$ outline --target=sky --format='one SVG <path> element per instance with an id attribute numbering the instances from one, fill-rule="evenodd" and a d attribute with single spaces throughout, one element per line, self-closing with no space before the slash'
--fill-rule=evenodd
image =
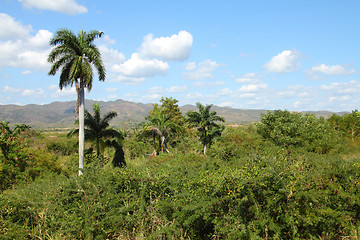
<path id="1" fill-rule="evenodd" d="M 94 43 L 100 50 L 106 70 L 106 81 L 98 81 L 96 70 L 92 90 L 86 93 L 86 98 L 101 101 L 114 101 L 120 99 L 133 102 L 156 103 L 163 97 L 171 97 L 177 99 L 180 105 L 201 103 L 243 109 L 285 109 L 293 111 L 326 110 L 338 112 L 359 109 L 360 101 L 360 0 L 254 0 L 250 1 L 240 0 L 183 0 L 179 1 L 147 0 L 105 0 L 0 0 L 0 104 L 47 104 L 52 102 L 77 100 L 75 88 L 58 89 L 59 75 L 49 76 L 50 63 L 46 61 L 51 49 L 49 42 L 57 30 L 67 28 L 77 34 L 81 31 L 99 30 L 105 34 Z"/>

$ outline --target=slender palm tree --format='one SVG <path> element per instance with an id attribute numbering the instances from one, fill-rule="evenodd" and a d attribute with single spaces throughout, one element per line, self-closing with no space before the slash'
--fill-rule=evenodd
<path id="1" fill-rule="evenodd" d="M 102 158 L 105 147 L 109 146 L 113 146 L 116 150 L 123 146 L 117 142 L 121 142 L 124 138 L 123 134 L 109 127 L 109 122 L 118 115 L 113 111 L 108 112 L 101 118 L 99 103 L 95 103 L 93 106 L 93 110 L 94 114 L 92 115 L 87 111 L 85 109 L 85 117 L 84 121 L 85 129 L 84 129 L 86 141 L 89 141 L 94 143 L 97 155 L 98 158 Z M 79 133 L 79 129 L 70 132 L 67 136 L 71 136 Z"/>
<path id="2" fill-rule="evenodd" d="M 197 102 L 198 112 L 194 111 L 190 111 L 187 113 L 188 119 L 187 117 L 187 122 L 198 129 L 200 136 L 200 140 L 203 146 L 203 152 L 205 156 L 207 148 L 211 146 L 215 138 L 221 136 L 221 134 L 224 129 L 224 125 L 219 124 L 215 122 L 225 122 L 224 118 L 217 115 L 216 111 L 211 111 L 211 105 L 204 106 L 200 103 Z"/>
<path id="3" fill-rule="evenodd" d="M 67 29 L 59 29 L 50 41 L 50 44 L 53 48 L 48 57 L 47 61 L 53 64 L 48 74 L 51 75 L 55 75 L 59 70 L 61 71 L 59 84 L 59 88 L 62 89 L 68 86 L 76 86 L 77 96 L 78 94 L 75 115 L 78 111 L 79 121 L 79 175 L 82 175 L 82 171 L 84 166 L 84 115 L 85 87 L 89 92 L 92 88 L 93 76 L 93 67 L 97 70 L 100 82 L 105 80 L 105 68 L 101 58 L 100 52 L 93 42 L 97 38 L 102 36 L 104 32 L 94 31 L 86 32 L 81 30 L 77 36 L 71 31 Z"/>

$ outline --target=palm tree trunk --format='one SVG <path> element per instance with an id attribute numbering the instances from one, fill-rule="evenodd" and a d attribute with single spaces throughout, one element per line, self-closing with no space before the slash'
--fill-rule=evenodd
<path id="1" fill-rule="evenodd" d="M 83 174 L 84 162 L 84 117 L 84 111 L 85 105 L 84 107 L 85 95 L 84 90 L 84 86 L 81 81 L 78 95 L 79 94 L 78 98 L 79 96 L 79 176 Z"/>

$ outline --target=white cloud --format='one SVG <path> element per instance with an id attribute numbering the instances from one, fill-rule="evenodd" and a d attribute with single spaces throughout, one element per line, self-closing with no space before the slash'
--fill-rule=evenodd
<path id="1" fill-rule="evenodd" d="M 72 96 L 76 96 L 77 94 L 75 87 L 70 87 L 72 88 L 64 88 L 61 90 L 58 88 L 55 93 L 54 93 L 50 96 L 54 98 L 63 97 Z M 54 86 L 56 85 L 51 85 Z"/>
<path id="2" fill-rule="evenodd" d="M 154 94 L 146 95 L 142 96 L 139 100 L 141 102 L 157 102 L 162 96 L 160 94 L 156 94 L 156 93 Z"/>
<path id="3" fill-rule="evenodd" d="M 186 64 L 188 65 L 185 66 L 185 70 L 190 71 L 194 70 L 196 67 L 196 63 L 194 62 L 190 62 Z"/>
<path id="4" fill-rule="evenodd" d="M 107 35 L 105 34 L 100 38 L 96 39 L 96 42 L 101 43 L 98 45 L 104 45 L 108 46 L 112 45 L 116 43 L 116 40 L 111 38 Z"/>
<path id="5" fill-rule="evenodd" d="M 32 74 L 32 71 L 28 70 L 24 70 L 26 71 L 22 71 L 21 74 L 24 75 L 28 75 Z"/>
<path id="6" fill-rule="evenodd" d="M 261 90 L 266 89 L 268 85 L 263 83 L 259 83 L 261 84 L 253 84 L 243 85 L 240 89 L 239 87 L 238 91 L 243 92 L 257 92 Z"/>
<path id="7" fill-rule="evenodd" d="M 23 4 L 24 7 L 29 8 L 35 8 L 43 10 L 50 10 L 59 12 L 71 15 L 74 15 L 83 13 L 87 13 L 88 9 L 84 6 L 80 5 L 73 0 L 18 0 L 19 2 Z"/>
<path id="8" fill-rule="evenodd" d="M 125 56 L 120 52 L 114 49 L 109 48 L 105 45 L 99 45 L 98 48 L 101 54 L 102 59 L 105 65 L 106 70 L 107 69 L 111 69 L 117 65 L 123 63 L 125 60 Z"/>
<path id="9" fill-rule="evenodd" d="M 107 100 L 115 100 L 119 98 L 118 96 L 114 94 L 111 94 L 107 96 Z"/>
<path id="10" fill-rule="evenodd" d="M 117 88 L 106 88 L 105 91 L 108 92 L 116 92 L 117 90 Z"/>
<path id="11" fill-rule="evenodd" d="M 213 82 L 205 81 L 207 82 L 199 81 L 197 82 L 196 82 L 192 84 L 193 86 L 198 88 L 213 87 L 224 85 L 225 85 L 225 82 L 223 81 L 217 81 Z"/>
<path id="12" fill-rule="evenodd" d="M 320 73 L 328 75 L 344 75 L 355 74 L 357 70 L 353 69 L 347 69 L 342 65 L 333 65 L 329 66 L 324 64 L 319 64 L 319 65 L 312 67 L 311 70 L 308 71 L 309 74 L 313 74 Z"/>
<path id="13" fill-rule="evenodd" d="M 40 50 L 45 50 L 49 49 L 49 41 L 52 37 L 53 35 L 54 34 L 46 30 L 39 30 L 36 34 L 35 36 L 30 37 L 27 44 L 33 48 Z"/>
<path id="14" fill-rule="evenodd" d="M 329 85 L 325 85 L 325 84 L 321 86 L 321 89 L 324 90 L 331 92 L 335 94 L 359 94 L 360 92 L 360 82 L 355 80 L 353 80 L 349 82 L 344 82 L 338 83 L 340 82 L 334 82 Z"/>
<path id="15" fill-rule="evenodd" d="M 50 90 L 56 90 L 60 87 L 57 85 L 51 85 L 47 88 Z"/>
<path id="16" fill-rule="evenodd" d="M 162 91 L 162 87 L 160 86 L 154 86 L 156 87 L 151 87 L 148 91 L 149 93 L 156 94 L 160 94 Z"/>
<path id="17" fill-rule="evenodd" d="M 20 22 L 13 19 L 12 17 L 5 13 L 0 13 L 0 39 L 13 40 L 15 40 L 19 38 L 24 38 L 28 37 L 29 32 L 31 32 L 33 28 L 29 25 L 25 26 Z"/>
<path id="18" fill-rule="evenodd" d="M 167 92 L 174 93 L 186 92 L 188 90 L 187 86 L 183 85 L 185 86 L 174 86 L 167 88 L 166 89 Z"/>
<path id="19" fill-rule="evenodd" d="M 329 102 L 336 102 L 334 103 L 341 101 L 348 101 L 352 98 L 350 97 L 352 96 L 346 95 L 342 96 L 332 96 L 328 98 Z"/>
<path id="20" fill-rule="evenodd" d="M 110 82 L 118 82 L 122 83 L 126 85 L 138 85 L 144 82 L 145 80 L 145 78 L 143 77 L 138 77 L 140 78 L 134 77 L 129 77 L 121 75 L 116 75 L 118 76 L 110 76 L 108 80 Z"/>
<path id="21" fill-rule="evenodd" d="M 152 34 L 145 36 L 141 47 L 140 48 L 139 54 L 144 57 L 149 58 L 160 58 L 169 61 L 174 60 L 178 60 L 182 61 L 187 59 L 190 55 L 193 41 L 193 37 L 189 32 L 185 31 L 180 31 L 180 32 L 169 37 L 153 38 Z"/>
<path id="22" fill-rule="evenodd" d="M 0 33 L 3 40 L 0 43 L 0 67 L 15 67 L 24 68 L 28 70 L 48 70 L 50 65 L 46 61 L 50 49 L 49 42 L 52 36 L 52 33 L 46 30 L 39 30 L 33 37 L 30 33 L 32 27 L 20 25 L 22 23 L 17 22 L 10 16 L 6 14 L 0 14 L 0 32 L 8 32 L 5 34 Z M 19 33 L 20 30 L 23 33 Z"/>
<path id="23" fill-rule="evenodd" d="M 46 96 L 43 90 L 44 89 L 38 88 L 37 90 L 27 89 L 23 90 L 22 95 L 22 96 L 29 97 L 44 97 Z"/>
<path id="24" fill-rule="evenodd" d="M 254 93 L 243 93 L 239 95 L 239 98 L 242 99 L 248 99 L 248 98 L 252 99 L 256 97 L 256 94 Z"/>
<path id="25" fill-rule="evenodd" d="M 238 83 L 259 83 L 261 80 L 263 78 L 255 73 L 247 73 L 243 75 L 243 76 L 239 78 L 235 78 L 235 82 Z"/>
<path id="26" fill-rule="evenodd" d="M 138 53 L 132 53 L 131 58 L 123 63 L 118 65 L 114 65 L 112 69 L 114 72 L 118 72 L 128 77 L 142 78 L 143 77 L 152 77 L 158 75 L 164 75 L 168 72 L 169 67 L 168 63 L 161 61 L 157 59 L 144 59 L 140 57 Z"/>
<path id="27" fill-rule="evenodd" d="M 235 103 L 230 101 L 226 102 L 223 102 L 219 104 L 218 105 L 218 106 L 223 107 L 229 107 L 235 105 Z"/>
<path id="28" fill-rule="evenodd" d="M 298 51 L 294 50 L 293 51 L 289 50 L 284 50 L 284 51 L 275 56 L 268 62 L 264 65 L 264 67 L 267 71 L 276 73 L 280 73 L 291 72 L 296 71 L 300 69 L 300 63 L 301 55 Z"/>
<path id="29" fill-rule="evenodd" d="M 212 60 L 208 59 L 198 64 L 198 67 L 193 69 L 193 70 L 187 72 L 183 72 L 183 75 L 185 79 L 194 80 L 201 80 L 206 79 L 213 78 L 213 76 L 212 74 L 219 65 L 214 61 L 210 61 Z"/>
<path id="30" fill-rule="evenodd" d="M 186 98 L 191 99 L 197 99 L 202 97 L 203 95 L 202 94 L 198 92 L 193 92 L 195 93 L 190 93 L 186 95 Z"/>
<path id="31" fill-rule="evenodd" d="M 1 92 L 8 93 L 17 93 L 22 91 L 21 89 L 17 88 L 10 87 L 6 85 L 5 85 L 3 89 L 2 88 Z"/>
<path id="32" fill-rule="evenodd" d="M 229 88 L 226 88 L 222 89 L 218 91 L 218 95 L 220 95 L 229 96 L 233 94 L 233 90 L 232 90 Z"/>

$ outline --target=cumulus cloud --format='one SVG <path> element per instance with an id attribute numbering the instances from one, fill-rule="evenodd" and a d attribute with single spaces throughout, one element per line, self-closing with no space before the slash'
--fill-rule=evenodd
<path id="1" fill-rule="evenodd" d="M 233 90 L 229 88 L 226 88 L 219 90 L 217 94 L 223 96 L 229 96 L 233 94 Z"/>
<path id="2" fill-rule="evenodd" d="M 300 69 L 300 63 L 301 55 L 298 51 L 294 50 L 285 50 L 275 56 L 268 62 L 263 66 L 267 71 L 276 73 L 280 73 L 291 72 L 296 71 Z"/>
<path id="3" fill-rule="evenodd" d="M 28 37 L 29 32 L 32 31 L 32 27 L 29 25 L 25 26 L 19 21 L 17 21 L 7 14 L 5 13 L 0 13 L 0 39 L 11 40 L 15 40 L 19 38 L 24 38 Z"/>
<path id="4" fill-rule="evenodd" d="M 98 48 L 101 54 L 102 59 L 104 63 L 106 69 L 112 69 L 114 66 L 116 69 L 116 65 L 119 64 L 123 63 L 125 61 L 125 57 L 122 53 L 115 49 L 109 48 L 108 46 L 104 45 L 99 45 Z"/>
<path id="5" fill-rule="evenodd" d="M 26 89 L 22 91 L 22 96 L 29 97 L 44 97 L 46 96 L 43 90 L 44 89 L 39 88 L 36 90 L 30 89 Z"/>
<path id="6" fill-rule="evenodd" d="M 194 70 L 196 67 L 196 63 L 194 62 L 190 62 L 186 64 L 185 69 L 185 70 L 190 71 Z"/>
<path id="7" fill-rule="evenodd" d="M 171 93 L 175 93 L 186 92 L 188 90 L 187 86 L 183 85 L 185 86 L 172 86 L 168 88 L 166 88 L 166 91 Z"/>
<path id="8" fill-rule="evenodd" d="M 238 78 L 232 77 L 235 78 L 235 82 L 238 83 L 244 83 L 242 84 L 251 83 L 259 83 L 261 81 L 262 77 L 255 73 L 247 73 L 242 76 L 243 77 Z"/>
<path id="9" fill-rule="evenodd" d="M 324 90 L 331 92 L 331 93 L 340 95 L 345 94 L 345 95 L 350 94 L 359 94 L 360 92 L 360 82 L 355 80 L 351 80 L 353 81 L 345 82 L 334 82 L 328 85 L 325 85 L 325 84 L 321 86 L 321 89 Z"/>
<path id="10" fill-rule="evenodd" d="M 202 94 L 198 92 L 193 92 L 195 93 L 190 93 L 186 95 L 186 98 L 189 99 L 197 99 L 202 97 L 203 95 Z"/>
<path id="11" fill-rule="evenodd" d="M 28 75 L 32 74 L 32 71 L 28 70 L 24 70 L 26 71 L 22 71 L 21 74 L 24 75 Z"/>
<path id="12" fill-rule="evenodd" d="M 122 83 L 126 85 L 138 85 L 142 83 L 146 80 L 144 77 L 129 77 L 119 74 L 121 75 L 114 76 L 110 76 L 108 80 L 109 82 L 113 82 Z"/>
<path id="13" fill-rule="evenodd" d="M 110 81 L 115 82 L 121 82 L 130 85 L 137 85 L 142 83 L 149 77 L 153 77 L 161 75 L 166 75 L 170 67 L 167 61 L 176 60 L 184 60 L 188 58 L 191 52 L 192 40 L 192 35 L 185 31 L 182 31 L 169 37 L 153 38 L 152 34 L 145 36 L 142 44 L 138 52 L 133 53 L 127 61 L 124 56 L 124 55 L 116 50 L 110 48 L 107 46 L 116 43 L 108 37 L 102 41 L 103 43 L 99 48 L 103 56 L 105 66 L 111 71 Z"/>
<path id="14" fill-rule="evenodd" d="M 264 83 L 260 83 L 258 84 L 253 84 L 243 85 L 241 88 L 237 89 L 241 92 L 257 92 L 261 90 L 266 89 L 268 85 Z"/>
<path id="15" fill-rule="evenodd" d="M 56 98 L 62 97 L 75 96 L 77 95 L 76 88 L 74 87 L 70 87 L 72 88 L 63 88 L 61 91 L 58 87 L 55 92 L 55 93 L 52 94 L 51 97 Z M 56 85 L 53 85 L 49 87 L 55 86 Z"/>
<path id="16" fill-rule="evenodd" d="M 82 5 L 80 5 L 73 0 L 18 0 L 24 7 L 32 9 L 32 8 L 36 8 L 42 10 L 50 10 L 59 12 L 70 15 L 74 15 L 83 13 L 87 13 L 87 11 L 88 11 L 86 7 Z"/>
<path id="17" fill-rule="evenodd" d="M 168 72 L 169 67 L 168 63 L 161 61 L 157 59 L 145 59 L 140 57 L 138 53 L 133 53 L 130 59 L 119 65 L 115 65 L 112 69 L 114 72 L 118 72 L 128 77 L 142 78 L 143 77 L 152 77 L 158 75 L 164 75 Z"/>
<path id="18" fill-rule="evenodd" d="M 106 88 L 105 91 L 108 92 L 115 92 L 119 89 L 115 88 Z"/>
<path id="19" fill-rule="evenodd" d="M 159 94 L 158 94 L 154 93 L 156 94 L 145 95 L 138 99 L 141 102 L 157 102 L 162 96 Z"/>
<path id="20" fill-rule="evenodd" d="M 222 86 L 220 85 L 225 85 L 225 82 L 223 81 L 218 81 L 212 82 L 208 81 L 204 82 L 202 81 L 198 81 L 192 84 L 192 86 L 199 88 L 211 87 Z"/>
<path id="21" fill-rule="evenodd" d="M 22 91 L 21 89 L 7 86 L 6 84 L 1 91 L 1 92 L 8 93 L 17 93 Z"/>
<path id="22" fill-rule="evenodd" d="M 196 67 L 192 69 L 193 70 L 187 72 L 183 72 L 183 76 L 185 79 L 194 80 L 198 80 L 209 79 L 213 78 L 213 75 L 212 74 L 219 65 L 216 61 L 212 61 L 209 59 L 206 60 L 198 64 L 197 69 Z"/>
<path id="23" fill-rule="evenodd" d="M 156 94 L 160 94 L 162 91 L 162 87 L 160 86 L 153 86 L 155 87 L 151 87 L 148 91 L 149 93 Z"/>
<path id="24" fill-rule="evenodd" d="M 16 67 L 34 70 L 48 70 L 49 64 L 46 62 L 47 56 L 50 51 L 49 42 L 53 34 L 46 30 L 40 30 L 33 36 L 30 34 L 32 30 L 30 26 L 25 26 L 15 20 L 9 15 L 2 13 L 0 16 L 0 38 L 0 67 Z M 8 32 L 4 34 L 3 32 Z"/>
<path id="25" fill-rule="evenodd" d="M 327 75 L 344 75 L 355 74 L 357 70 L 353 69 L 346 69 L 345 66 L 341 65 L 331 65 L 331 66 L 323 64 L 319 64 L 319 65 L 313 67 L 307 72 L 310 74 L 315 74 L 319 73 Z"/>
<path id="26" fill-rule="evenodd" d="M 169 61 L 175 60 L 182 61 L 188 59 L 190 55 L 193 41 L 193 37 L 189 32 L 185 31 L 180 31 L 180 32 L 169 37 L 153 38 L 152 34 L 145 36 L 139 52 L 140 55 L 147 58 L 160 58 L 164 60 Z"/>

